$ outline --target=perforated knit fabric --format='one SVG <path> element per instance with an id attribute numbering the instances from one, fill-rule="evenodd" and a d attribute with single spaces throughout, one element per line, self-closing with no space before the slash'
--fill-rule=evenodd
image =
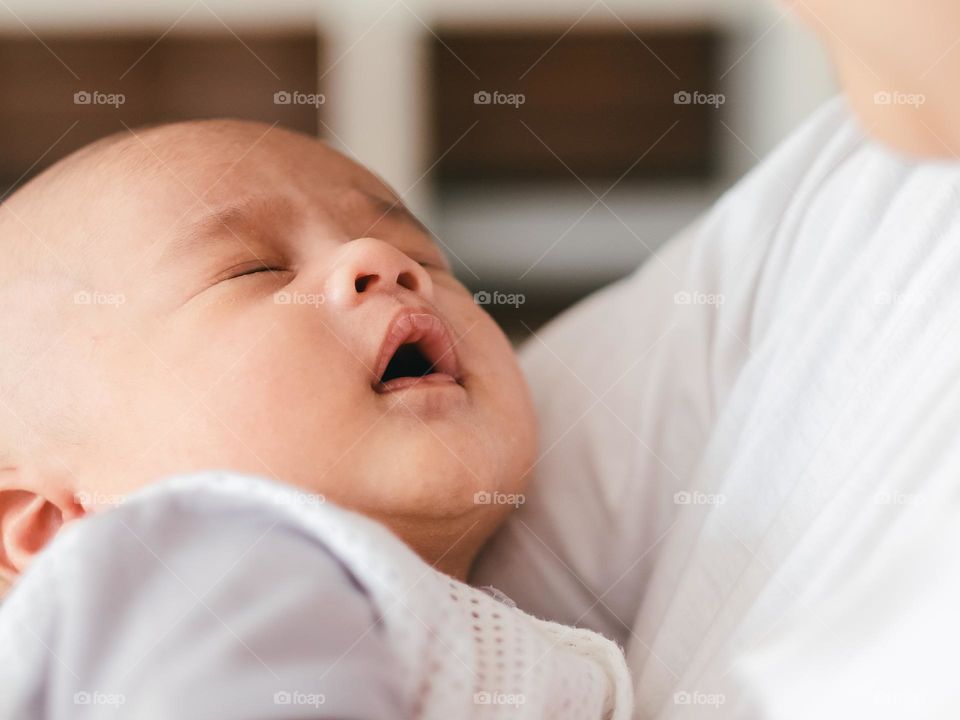
<path id="1" fill-rule="evenodd" d="M 369 593 L 382 618 L 384 629 L 403 664 L 397 671 L 410 697 L 414 698 L 415 718 L 444 720 L 474 718 L 541 718 L 553 720 L 627 720 L 632 711 L 632 688 L 621 648 L 593 632 L 539 620 L 486 593 L 434 570 L 385 527 L 369 519 L 329 504 L 304 503 L 302 494 L 289 487 L 236 473 L 210 472 L 172 478 L 132 496 L 127 502 L 146 501 L 153 492 L 187 492 L 195 499 L 198 493 L 223 493 L 269 506 L 320 540 L 348 568 Z"/>

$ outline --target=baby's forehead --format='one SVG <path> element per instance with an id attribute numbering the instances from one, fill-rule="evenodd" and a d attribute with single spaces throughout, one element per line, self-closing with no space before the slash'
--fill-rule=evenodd
<path id="1" fill-rule="evenodd" d="M 330 191 L 330 197 L 356 189 L 374 196 L 393 198 L 393 193 L 369 171 L 316 138 L 260 123 L 230 120 L 211 120 L 170 124 L 144 129 L 133 129 L 99 140 L 65 158 L 28 183 L 5 202 L 11 209 L 22 208 L 26 214 L 38 206 L 61 208 L 75 216 L 102 212 L 96 201 L 101 198 L 109 202 L 146 200 L 160 206 L 169 196 L 181 203 L 185 195 L 198 205 L 214 204 L 228 197 L 281 186 Z"/>
<path id="2" fill-rule="evenodd" d="M 55 256 L 54 268 L 67 268 L 77 282 L 104 282 L 104 278 L 121 279 L 143 267 L 172 238 L 188 235 L 194 226 L 230 220 L 259 223 L 302 220 L 304 215 L 320 216 L 345 233 L 362 233 L 378 221 L 399 221 L 425 232 L 388 187 L 363 167 L 315 139 L 265 125 L 233 121 L 204 121 L 133 131 L 97 143 L 62 161 L 26 186 L 0 208 L 6 222 L 28 244 Z"/>
<path id="3" fill-rule="evenodd" d="M 121 174 L 134 174 L 142 180 L 138 185 L 141 192 L 185 194 L 200 205 L 217 204 L 236 196 L 261 194 L 272 190 L 303 194 L 312 202 L 329 201 L 332 207 L 339 205 L 341 196 L 359 192 L 393 199 L 393 193 L 365 168 L 317 139 L 275 127 L 232 121 L 210 121 L 163 126 L 143 134 L 131 133 L 121 147 L 111 149 Z"/>

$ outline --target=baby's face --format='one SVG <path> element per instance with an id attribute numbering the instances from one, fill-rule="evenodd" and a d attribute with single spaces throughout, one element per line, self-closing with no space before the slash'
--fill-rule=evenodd
<path id="1" fill-rule="evenodd" d="M 507 339 L 461 284 L 426 230 L 379 180 L 349 159 L 306 137 L 256 124 L 222 122 L 163 127 L 107 148 L 83 172 L 86 188 L 63 184 L 59 231 L 73 235 L 56 243 L 76 277 L 53 290 L 73 329 L 68 344 L 78 354 L 59 391 L 76 414 L 71 449 L 64 451 L 79 493 L 92 506 L 172 473 L 224 467 L 277 478 L 387 522 L 403 536 L 407 527 L 455 523 L 487 533 L 505 509 L 473 502 L 476 491 L 517 492 L 536 452 L 534 420 L 526 387 Z"/>

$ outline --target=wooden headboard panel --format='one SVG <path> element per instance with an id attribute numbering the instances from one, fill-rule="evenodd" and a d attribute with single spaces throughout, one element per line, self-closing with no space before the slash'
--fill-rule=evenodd
<path id="1" fill-rule="evenodd" d="M 431 44 L 433 122 L 435 127 L 434 156 L 447 152 L 437 168 L 442 179 L 459 183 L 518 180 L 573 180 L 570 170 L 583 178 L 614 181 L 626 172 L 626 180 L 669 177 L 706 178 L 716 169 L 716 140 L 722 108 L 702 102 L 718 88 L 720 32 L 710 27 L 625 27 L 617 25 L 600 29 L 531 28 L 441 29 Z M 523 103 L 509 103 L 511 95 L 523 96 Z M 685 104 L 680 93 L 689 93 L 692 102 Z M 499 104 L 489 94 L 502 93 Z"/>
<path id="2" fill-rule="evenodd" d="M 46 35 L 41 40 L 31 35 L 0 35 L 0 98 L 0 181 L 3 191 L 25 173 L 29 177 L 71 151 L 100 137 L 138 125 L 190 118 L 230 116 L 278 123 L 316 135 L 318 124 L 317 106 L 274 103 L 275 92 L 317 93 L 320 41 L 314 28 L 235 36 L 225 30 L 221 33 L 157 34 L 138 33 Z"/>

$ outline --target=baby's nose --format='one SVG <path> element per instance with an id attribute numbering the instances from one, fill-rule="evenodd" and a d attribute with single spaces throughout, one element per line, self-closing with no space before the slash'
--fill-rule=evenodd
<path id="1" fill-rule="evenodd" d="M 329 301 L 344 305 L 354 305 L 371 293 L 381 292 L 389 294 L 397 294 L 400 288 L 416 293 L 429 300 L 433 297 L 432 281 L 428 273 L 416 262 L 387 243 L 373 238 L 360 238 L 351 241 L 342 246 L 333 261 L 333 268 L 326 282 L 326 296 Z"/>

